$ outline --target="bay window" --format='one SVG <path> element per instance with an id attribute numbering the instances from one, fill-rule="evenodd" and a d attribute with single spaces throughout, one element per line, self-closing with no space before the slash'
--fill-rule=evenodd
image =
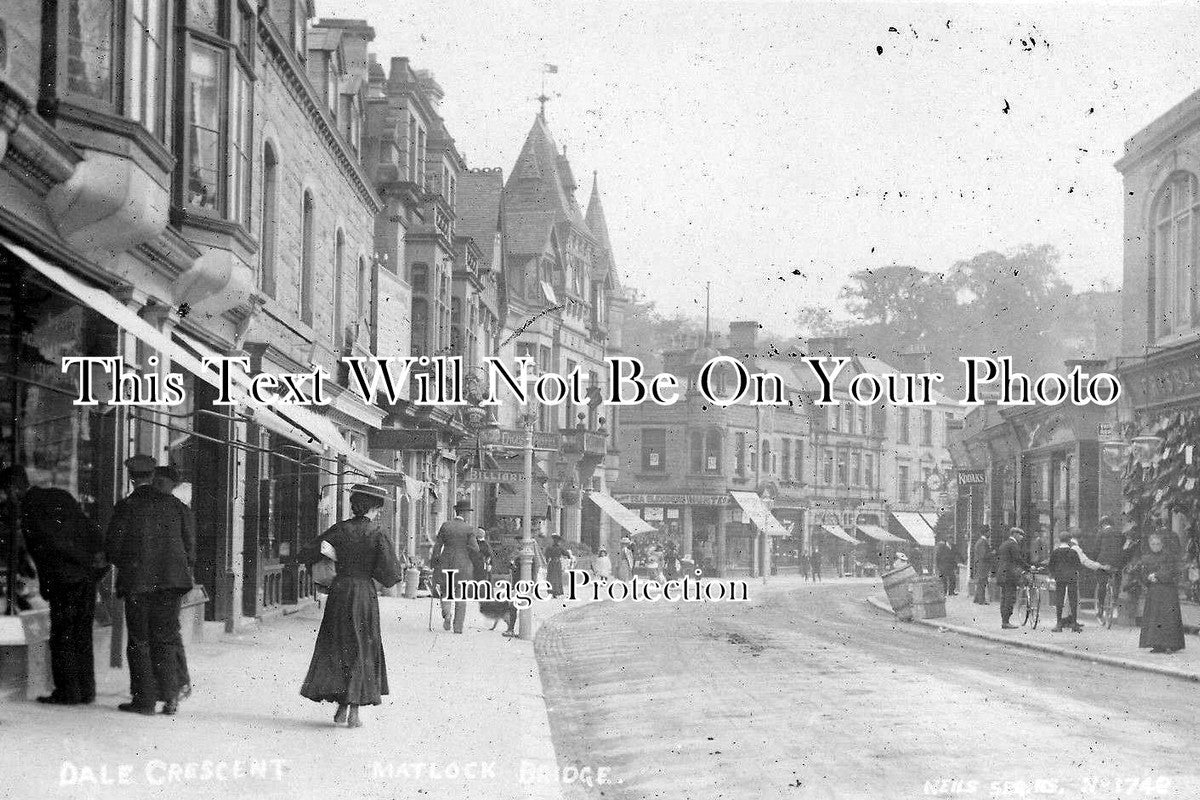
<path id="1" fill-rule="evenodd" d="M 165 128 L 165 55 L 167 34 L 167 0 L 129 0 L 130 16 L 127 71 L 128 101 L 126 105 L 127 117 L 141 123 L 156 139 L 163 140 Z"/>
<path id="2" fill-rule="evenodd" d="M 114 103 L 114 76 L 113 43 L 119 40 L 117 34 L 115 0 L 70 0 L 67 4 L 65 83 L 67 92 L 81 98 L 107 104 Z"/>
<path id="3" fill-rule="evenodd" d="M 185 111 L 182 169 L 185 180 L 183 201 L 188 208 L 245 225 L 249 224 L 252 152 L 253 76 L 251 71 L 255 24 L 252 9 L 240 1 L 199 0 L 188 4 L 186 58 L 183 78 Z"/>

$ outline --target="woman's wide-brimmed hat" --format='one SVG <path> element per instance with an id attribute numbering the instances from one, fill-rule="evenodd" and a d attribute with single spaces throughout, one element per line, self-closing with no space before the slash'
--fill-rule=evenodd
<path id="1" fill-rule="evenodd" d="M 472 505 L 470 499 L 463 499 L 456 502 L 454 506 L 454 511 L 465 511 L 472 510 Z"/>
<path id="2" fill-rule="evenodd" d="M 351 494 L 360 494 L 383 501 L 388 499 L 388 493 L 386 488 L 367 484 L 355 484 L 350 488 Z"/>

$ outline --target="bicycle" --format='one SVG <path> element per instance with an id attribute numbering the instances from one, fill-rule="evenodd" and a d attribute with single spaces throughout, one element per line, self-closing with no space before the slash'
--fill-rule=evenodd
<path id="1" fill-rule="evenodd" d="M 1040 610 L 1042 594 L 1041 588 L 1052 588 L 1052 583 L 1049 579 L 1037 580 L 1044 575 L 1044 570 L 1039 567 L 1033 567 L 1026 575 L 1026 579 L 1019 588 L 1014 612 L 1022 617 L 1021 625 L 1028 625 L 1035 630 L 1040 619 Z"/>

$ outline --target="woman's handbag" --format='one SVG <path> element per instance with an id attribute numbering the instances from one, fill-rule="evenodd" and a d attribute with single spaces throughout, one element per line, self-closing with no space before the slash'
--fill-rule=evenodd
<path id="1" fill-rule="evenodd" d="M 322 541 L 320 550 L 321 556 L 311 567 L 310 572 L 314 585 L 327 594 L 336 576 L 336 551 L 328 541 Z"/>

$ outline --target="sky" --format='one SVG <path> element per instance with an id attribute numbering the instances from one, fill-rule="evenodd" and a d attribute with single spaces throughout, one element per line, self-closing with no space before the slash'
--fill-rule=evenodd
<path id="1" fill-rule="evenodd" d="M 941 272 L 980 252 L 1049 242 L 1062 253 L 1061 270 L 1076 289 L 1120 287 L 1122 256 L 1122 186 L 1114 165 L 1128 138 L 1199 88 L 1200 38 L 1195 35 L 1200 12 L 1179 4 L 1039 5 L 692 2 L 592 2 L 456 0 L 316 0 L 318 16 L 365 18 L 377 31 L 373 49 L 382 61 L 400 55 L 433 72 L 445 92 L 442 113 L 469 166 L 511 169 L 536 114 L 543 76 L 546 81 L 548 124 L 571 162 L 585 208 L 596 171 L 622 280 L 665 313 L 703 314 L 705 283 L 711 281 L 714 319 L 755 319 L 777 333 L 793 333 L 792 313 L 801 305 L 838 304 L 838 292 L 854 270 L 899 263 Z M 557 65 L 558 73 L 542 76 L 546 63 Z"/>

